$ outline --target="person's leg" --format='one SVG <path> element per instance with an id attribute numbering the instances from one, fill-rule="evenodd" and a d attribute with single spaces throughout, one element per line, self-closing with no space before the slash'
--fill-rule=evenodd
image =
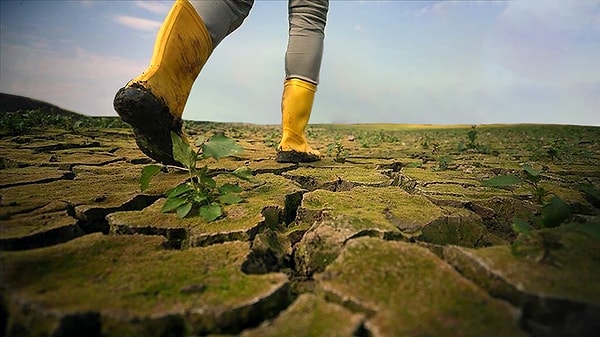
<path id="1" fill-rule="evenodd" d="M 318 82 L 323 50 L 324 31 L 326 23 L 328 8 L 328 0 L 289 0 L 289 37 L 285 60 L 286 78 L 282 98 L 282 139 L 278 147 L 277 162 L 307 162 L 320 160 L 320 153 L 310 147 L 306 139 L 305 132 L 310 116 Z"/>
<path id="2" fill-rule="evenodd" d="M 253 5 L 254 0 L 189 0 L 202 19 L 211 36 L 214 48 L 228 35 L 237 29 L 243 22 L 248 15 Z"/>
<path id="3" fill-rule="evenodd" d="M 114 100 L 114 108 L 123 120 L 131 125 L 136 137 L 136 142 L 141 150 L 150 157 L 165 164 L 179 164 L 173 159 L 170 132 L 173 131 L 182 136 L 182 114 L 193 83 L 215 47 L 226 36 L 240 26 L 252 7 L 253 0 L 236 0 L 232 1 L 220 0 L 200 1 L 176 0 L 157 34 L 153 55 L 149 66 L 142 74 L 128 82 L 126 86 L 118 91 Z"/>

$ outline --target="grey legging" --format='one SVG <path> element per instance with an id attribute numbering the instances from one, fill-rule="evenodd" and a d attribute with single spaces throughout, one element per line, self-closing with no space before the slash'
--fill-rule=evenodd
<path id="1" fill-rule="evenodd" d="M 288 6 L 289 24 L 289 36 L 287 50 L 285 56 L 285 66 L 286 78 L 299 78 L 313 83 L 318 84 L 323 48 L 324 31 L 326 23 L 328 8 L 328 0 L 289 0 Z M 190 0 L 207 27 L 215 47 L 228 35 L 240 26 L 251 10 L 254 0 Z"/>

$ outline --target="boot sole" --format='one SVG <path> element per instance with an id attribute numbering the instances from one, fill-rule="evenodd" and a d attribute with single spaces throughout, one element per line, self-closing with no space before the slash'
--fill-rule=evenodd
<path id="1" fill-rule="evenodd" d="M 173 158 L 171 136 L 170 132 L 173 131 L 182 137 L 182 120 L 174 118 L 165 102 L 154 95 L 147 89 L 139 85 L 135 84 L 122 88 L 118 91 L 113 102 L 114 108 L 123 121 L 131 125 L 135 136 L 136 142 L 141 151 L 149 157 L 164 164 L 181 166 L 181 164 Z"/>
<path id="2" fill-rule="evenodd" d="M 317 155 L 304 152 L 300 152 L 292 150 L 293 151 L 278 151 L 277 154 L 276 161 L 280 163 L 302 163 L 319 161 L 321 158 Z"/>

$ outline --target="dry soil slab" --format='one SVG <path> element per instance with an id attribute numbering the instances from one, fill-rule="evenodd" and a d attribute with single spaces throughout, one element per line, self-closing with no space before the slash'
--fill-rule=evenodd
<path id="1" fill-rule="evenodd" d="M 577 233 L 569 233 L 560 238 L 560 249 L 549 252 L 549 263 L 539 263 L 535 259 L 515 256 L 507 246 L 498 246 L 481 249 L 471 249 L 455 246 L 445 246 L 443 252 L 443 257 L 459 271 L 494 296 L 505 299 L 521 309 L 523 325 L 537 336 L 592 336 L 600 330 L 600 246 L 598 241 Z"/>
<path id="2" fill-rule="evenodd" d="M 452 268 L 428 250 L 408 243 L 386 241 L 376 238 L 358 238 L 349 242 L 344 248 L 338 258 L 321 273 L 316 275 L 317 286 L 330 298 L 349 307 L 358 308 L 371 314 L 364 325 L 372 336 L 526 336 L 518 326 L 517 313 L 504 302 L 494 299 L 472 283 L 464 279 Z"/>
<path id="3" fill-rule="evenodd" d="M 139 191 L 139 175 L 142 168 L 120 163 L 100 167 L 90 166 L 79 166 L 69 171 L 70 180 L 58 179 L 43 183 L 38 182 L 39 176 L 31 178 L 31 168 L 25 168 L 22 177 L 30 177 L 30 183 L 20 184 L 2 189 L 2 202 L 0 206 L 0 217 L 4 223 L 0 232 L 0 246 L 4 249 L 14 250 L 45 246 L 67 241 L 82 234 L 101 231 L 108 232 L 105 216 L 110 213 L 121 210 L 143 209 L 159 198 L 164 191 L 175 183 L 184 180 L 184 176 L 176 174 L 168 175 L 162 181 L 143 193 Z M 43 175 L 49 169 L 36 167 Z M 55 174 L 49 178 L 55 178 L 59 175 Z"/>
<path id="4" fill-rule="evenodd" d="M 283 176 L 293 180 L 297 182 L 308 190 L 325 189 L 323 190 L 339 191 L 348 190 L 356 186 L 377 186 L 381 187 L 389 184 L 390 179 L 376 170 L 363 167 L 340 165 L 331 166 L 324 164 L 314 164 L 315 166 L 307 167 L 300 167 L 294 170 L 283 173 Z"/>
<path id="5" fill-rule="evenodd" d="M 273 320 L 263 323 L 260 327 L 246 331 L 240 337 L 268 337 L 282 336 L 309 337 L 314 336 L 347 337 L 356 336 L 360 331 L 364 319 L 364 315 L 354 313 L 336 304 L 330 303 L 315 295 L 311 294 L 303 294 L 288 308 Z"/>
<path id="6" fill-rule="evenodd" d="M 297 222 L 308 229 L 296 247 L 294 254 L 297 272 L 307 275 L 323 270 L 326 265 L 334 260 L 344 243 L 353 238 L 364 236 L 370 236 L 394 240 L 420 240 L 435 244 L 460 244 L 470 247 L 502 242 L 503 241 L 487 231 L 479 216 L 469 210 L 435 206 L 426 196 L 410 194 L 396 186 L 380 187 L 359 186 L 347 191 L 337 192 L 318 190 L 306 193 L 298 210 Z"/>
<path id="7" fill-rule="evenodd" d="M 164 250 L 162 236 L 125 236 L 103 235 L 98 232 L 57 246 L 20 252 L 2 252 L 2 283 L 6 291 L 6 300 L 10 313 L 9 336 L 37 335 L 68 336 L 141 336 L 192 335 L 223 332 L 236 332 L 274 315 L 289 304 L 287 276 L 278 272 L 265 275 L 247 275 L 241 272 L 241 266 L 249 251 L 248 243 L 234 242 L 184 250 Z"/>

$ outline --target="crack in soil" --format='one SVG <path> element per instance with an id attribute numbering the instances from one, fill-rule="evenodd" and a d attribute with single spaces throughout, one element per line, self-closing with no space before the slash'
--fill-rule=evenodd
<path id="1" fill-rule="evenodd" d="M 200 336 L 211 334 L 238 334 L 245 330 L 259 326 L 260 324 L 277 316 L 291 305 L 297 297 L 290 291 L 289 281 L 287 284 L 277 289 L 267 296 L 263 297 L 252 303 L 227 311 L 221 313 L 216 317 L 214 326 L 203 326 L 202 321 L 197 322 L 197 324 L 191 327 L 195 334 Z"/>
<path id="2" fill-rule="evenodd" d="M 62 176 L 61 177 L 51 178 L 45 178 L 36 180 L 19 182 L 4 184 L 0 184 L 0 188 L 7 188 L 11 187 L 27 185 L 36 184 L 43 184 L 52 182 L 60 180 L 71 180 L 75 179 L 76 174 L 71 171 L 67 171 L 69 172 L 64 172 Z"/>
<path id="3" fill-rule="evenodd" d="M 96 167 L 104 166 L 115 163 L 119 162 L 123 162 L 127 159 L 123 157 L 116 157 L 118 158 L 108 159 L 108 160 L 96 163 L 74 162 L 62 163 L 58 162 L 50 163 L 43 163 L 38 166 L 45 167 L 62 167 L 67 166 L 68 170 L 72 170 L 74 167 L 79 166 L 98 166 Z"/>
<path id="4" fill-rule="evenodd" d="M 473 183 L 463 182 L 442 181 L 430 181 L 428 182 L 423 182 L 419 184 L 423 187 L 426 187 L 430 185 L 451 185 L 460 186 L 464 188 L 473 187 L 478 187 L 479 185 Z"/>
<path id="5" fill-rule="evenodd" d="M 21 168 L 26 167 L 33 166 L 33 164 L 17 162 L 19 161 L 11 159 L 10 158 L 0 157 L 0 170 L 4 169 L 13 168 Z"/>
<path id="6" fill-rule="evenodd" d="M 75 205 L 67 203 L 66 211 L 68 215 L 77 220 L 74 224 L 62 226 L 38 232 L 28 235 L 12 238 L 0 239 L 0 250 L 22 250 L 38 248 L 50 246 L 66 242 L 85 235 L 97 232 L 108 233 L 109 226 L 106 217 L 110 213 L 118 211 L 141 210 L 149 206 L 160 197 L 159 196 L 139 195 L 121 205 L 116 207 L 103 208 L 101 207 L 91 207 L 84 209 L 82 208 L 90 205 Z M 49 204 L 39 205 L 27 210 L 23 210 L 17 214 L 10 214 L 10 217 L 20 214 L 25 214 L 33 212 L 49 205 Z"/>
<path id="7" fill-rule="evenodd" d="M 95 141 L 88 143 L 60 143 L 42 146 L 24 146 L 20 148 L 27 149 L 31 149 L 35 153 L 39 153 L 46 152 L 63 150 L 70 149 L 77 149 L 86 148 L 101 147 L 101 143 L 97 141 Z"/>
<path id="8" fill-rule="evenodd" d="M 314 292 L 314 290 L 298 285 L 312 282 L 312 278 L 299 274 L 294 263 L 294 255 L 297 251 L 297 248 L 284 253 L 269 248 L 259 253 L 253 249 L 242 266 L 242 271 L 249 274 L 261 274 L 279 272 L 285 272 L 290 278 L 290 282 L 295 285 L 288 295 L 290 299 L 285 306 L 280 307 L 278 312 L 271 312 L 270 318 L 263 315 L 242 325 L 236 325 L 221 332 L 238 333 L 248 328 L 257 326 L 271 318 L 275 317 L 293 303 L 294 299 L 302 293 L 307 292 Z M 297 212 L 305 192 L 296 193 L 286 196 L 286 205 L 283 216 L 269 214 L 268 208 L 262 209 L 265 220 L 252 235 L 248 235 L 249 241 L 254 241 L 260 233 L 264 233 L 266 229 L 282 223 L 288 225 L 296 219 Z M 351 299 L 335 298 L 333 294 L 325 292 L 327 301 L 338 304 L 354 312 L 359 312 L 369 317 L 373 315 L 374 311 Z M 496 221 L 496 215 L 494 210 L 467 202 L 458 203 L 463 208 L 480 215 L 486 226 L 490 230 L 491 221 Z M 381 238 L 385 240 L 407 240 L 403 237 L 392 236 L 376 231 L 364 230 L 345 240 L 344 244 L 349 241 L 364 236 L 372 236 Z M 180 241 L 186 238 L 184 233 L 172 234 L 149 230 L 136 232 L 142 234 L 157 234 Z M 205 246 L 227 241 L 239 239 L 234 237 L 224 237 L 218 238 L 214 237 L 200 245 Z M 307 182 L 312 182 L 316 185 L 315 181 L 310 177 L 302 177 L 298 178 L 287 178 L 302 184 L 303 188 L 312 187 Z M 354 335 L 359 336 L 367 336 L 371 334 L 368 329 L 363 323 Z M 340 178 L 330 185 L 339 186 L 343 184 L 343 180 Z M 483 234 L 477 239 L 476 246 L 485 238 Z M 181 248 L 181 245 L 173 244 L 168 248 Z M 326 190 L 337 191 L 341 189 L 330 187 Z M 295 246 L 301 237 L 290 243 Z M 323 189 L 321 185 L 321 188 L 315 187 L 311 190 Z M 527 319 L 526 315 L 521 319 Z"/>
<path id="9" fill-rule="evenodd" d="M 190 328 L 197 334 L 220 333 L 236 334 L 276 317 L 293 303 L 300 294 L 323 292 L 327 301 L 371 318 L 376 312 L 354 298 L 342 298 L 328 290 L 315 289 L 312 276 L 301 275 L 295 262 L 296 252 L 308 229 L 301 229 L 291 233 L 287 231 L 296 220 L 305 192 L 322 189 L 335 192 L 348 191 L 361 184 L 346 181 L 340 177 L 332 181 L 322 182 L 310 176 L 286 176 L 282 174 L 303 166 L 319 169 L 337 168 L 341 166 L 314 166 L 297 164 L 283 167 L 255 169 L 253 175 L 272 173 L 295 182 L 307 190 L 286 195 L 284 208 L 276 207 L 266 207 L 261 210 L 264 220 L 243 235 L 232 233 L 219 233 L 204 237 L 195 244 L 199 246 L 208 246 L 223 242 L 239 240 L 251 242 L 251 250 L 241 267 L 243 272 L 250 274 L 262 274 L 282 272 L 288 275 L 290 284 L 284 287 L 272 298 L 261 297 L 262 304 L 242 307 L 224 313 L 215 327 L 204 327 L 201 322 L 196 322 L 190 327 L 185 313 L 149 318 L 149 326 L 161 326 L 162 331 L 181 336 Z M 486 231 L 497 234 L 501 233 L 510 217 L 514 216 L 514 209 L 504 212 L 480 203 L 436 198 L 434 192 L 421 189 L 434 184 L 456 185 L 466 188 L 479 186 L 473 182 L 421 181 L 402 175 L 402 168 L 406 165 L 390 156 L 351 156 L 346 161 L 357 166 L 364 165 L 359 159 L 376 159 L 393 160 L 393 162 L 378 165 L 376 170 L 392 180 L 384 186 L 396 186 L 411 194 L 423 195 L 437 206 L 449 206 L 465 209 L 480 217 Z M 143 210 L 161 197 L 138 195 L 131 200 L 115 207 L 94 207 L 90 205 L 69 205 L 69 214 L 78 221 L 72 226 L 79 236 L 97 232 L 108 233 L 109 225 L 107 217 L 118 211 Z M 77 315 L 65 316 L 61 321 L 56 336 L 64 336 L 85 333 L 93 337 L 101 334 L 99 313 L 84 313 Z M 160 228 L 149 226 L 135 229 L 118 227 L 114 230 L 114 234 L 128 234 L 161 235 L 167 238 L 165 248 L 185 249 L 181 242 L 189 239 L 189 232 L 182 228 Z M 534 326 L 540 321 L 549 322 L 556 318 L 538 306 L 544 299 L 528 299 L 523 301 L 522 324 Z M 22 147 L 39 153 L 70 149 L 100 147 L 100 142 L 70 143 L 63 138 L 63 142 L 51 145 Z M 369 229 L 364 229 L 342 241 L 342 247 L 352 240 L 367 236 L 393 241 L 399 240 L 415 242 L 415 238 L 409 239 L 400 234 Z M 476 282 L 444 257 L 445 244 L 441 245 L 417 241 L 416 244 L 425 246 L 460 273 L 466 279 Z M 45 162 L 41 166 L 62 167 L 67 164 L 69 170 L 78 165 L 99 166 L 127 160 L 126 158 L 114 158 L 100 164 Z M 32 237 L 33 246 L 24 249 L 59 243 L 51 243 L 51 237 L 64 237 L 68 242 L 68 233 L 59 234 L 59 228 L 45 232 L 48 244 L 37 242 L 45 240 Z M 63 179 L 74 179 L 67 176 L 51 179 L 41 179 L 37 181 L 0 185 L 1 188 L 32 184 L 41 184 Z M 383 213 L 387 220 L 401 229 L 412 230 L 412 224 L 401 224 L 387 208 Z M 0 332 L 6 325 L 8 314 L 0 291 Z M 11 159 L 0 158 L 0 167 L 20 167 L 28 165 Z M 364 320 L 355 332 L 354 336 L 372 336 Z M 599 317 L 594 312 L 590 313 L 561 302 L 570 310 L 584 316 Z M 431 155 L 417 154 L 411 158 L 421 158 L 424 164 L 436 161 Z M 232 172 L 229 170 L 215 169 L 210 171 L 210 176 Z M 130 164 L 148 164 L 148 159 L 131 159 Z M 544 177 L 549 181 L 564 182 L 560 178 L 549 175 Z M 553 332 L 538 327 L 537 333 L 545 336 Z M 481 234 L 475 237 L 475 247 L 486 238 Z M 203 291 L 201 286 L 185 288 L 185 291 Z M 513 195 L 514 200 L 528 200 L 528 196 Z M 499 175 L 505 169 L 492 169 L 492 173 Z M 33 211 L 41 207 L 36 207 L 30 210 L 22 210 L 20 214 Z M 113 147 L 107 152 L 114 153 L 118 148 Z M 462 228 L 462 217 L 457 227 Z M 239 161 L 246 159 L 235 157 Z"/>
<path id="10" fill-rule="evenodd" d="M 66 242 L 86 234 L 77 223 L 71 225 L 63 226 L 25 236 L 13 238 L 8 238 L 0 240 L 0 250 L 24 250 L 45 247 Z"/>
<path id="11" fill-rule="evenodd" d="M 140 194 L 133 197 L 133 198 L 119 206 L 113 207 L 97 207 L 90 205 L 76 205 L 70 204 L 68 209 L 71 216 L 72 216 L 79 220 L 82 230 L 87 234 L 97 232 L 101 232 L 104 234 L 108 234 L 110 227 L 106 218 L 108 214 L 120 211 L 139 211 L 151 205 L 161 197 L 157 195 L 150 195 Z"/>
<path id="12" fill-rule="evenodd" d="M 261 174 L 270 173 L 277 175 L 281 175 L 286 172 L 294 170 L 301 166 L 297 165 L 299 164 L 294 164 L 292 165 L 283 167 L 275 168 L 263 168 L 255 169 L 253 170 L 253 174 L 257 175 Z"/>
<path id="13" fill-rule="evenodd" d="M 17 211 L 10 213 L 7 212 L 4 216 L 0 216 L 0 220 L 7 220 L 14 216 L 22 215 L 25 214 L 30 213 L 42 208 L 46 207 L 49 203 L 45 204 L 39 205 L 37 205 Z M 13 203 L 9 203 L 8 206 L 15 206 L 19 204 L 15 202 Z M 2 196 L 0 194 L 0 201 L 2 200 Z"/>
<path id="14" fill-rule="evenodd" d="M 552 295 L 529 294 L 521 286 L 515 285 L 506 280 L 503 276 L 487 270 L 479 263 L 468 264 L 469 268 L 461 268 L 461 264 L 456 261 L 457 256 L 450 257 L 444 246 L 424 246 L 434 253 L 451 268 L 455 270 L 465 279 L 471 282 L 491 297 L 504 302 L 519 313 L 519 326 L 532 336 L 594 336 L 600 326 L 600 306 L 591 303 L 575 302 L 567 298 L 552 297 Z M 478 275 L 488 275 L 489 280 L 483 281 Z"/>
<path id="15" fill-rule="evenodd" d="M 300 285 L 313 282 L 311 277 L 300 275 L 295 266 L 294 258 L 297 248 L 284 253 L 269 248 L 263 252 L 251 251 L 242 267 L 242 271 L 249 274 L 261 274 L 283 272 L 287 274 L 293 287 L 286 287 L 275 301 L 263 299 L 264 303 L 252 309 L 253 314 L 247 314 L 249 308 L 240 308 L 224 314 L 216 328 L 204 329 L 199 326 L 191 327 L 200 334 L 219 333 L 237 334 L 276 317 L 289 307 L 301 293 L 314 293 L 314 290 Z M 142 210 L 158 200 L 159 196 L 139 195 L 121 206 L 109 208 L 91 208 L 83 210 L 78 206 L 70 205 L 71 215 L 78 219 L 77 225 L 66 228 L 59 228 L 32 236 L 21 243 L 5 243 L 2 249 L 9 245 L 16 249 L 27 249 L 61 243 L 82 235 L 100 231 L 106 234 L 109 226 L 106 217 L 113 212 L 131 210 Z M 307 190 L 286 195 L 284 210 L 273 213 L 268 206 L 261 211 L 265 220 L 251 233 L 247 233 L 249 241 L 253 242 L 258 235 L 281 224 L 288 225 L 295 221 L 304 194 Z M 181 243 L 188 238 L 187 230 L 180 228 L 164 229 L 149 226 L 144 228 L 137 228 L 133 231 L 118 227 L 114 232 L 118 234 L 128 234 L 161 235 L 167 238 L 166 248 L 182 249 Z M 312 177 L 291 177 L 290 180 L 298 182 L 308 190 L 348 191 L 354 187 L 352 183 L 346 182 L 339 178 L 335 181 L 318 185 Z M 89 327 L 88 333 L 96 331 L 95 320 L 89 315 L 63 317 L 58 331 L 68 334 L 73 331 L 81 332 L 83 328 Z M 377 312 L 364 306 L 356 299 L 339 297 L 335 294 L 324 290 L 326 301 L 343 307 L 353 312 L 364 314 L 367 318 L 372 316 Z M 495 210 L 464 201 L 460 206 L 481 216 L 482 220 L 489 222 L 486 226 L 490 229 L 490 221 L 497 222 Z M 521 318 L 524 326 L 529 326 L 539 330 L 535 325 L 539 318 L 535 301 L 529 301 Z M 341 246 L 352 240 L 364 236 L 377 237 L 386 240 L 407 240 L 401 236 L 393 236 L 374 230 L 364 230 L 346 239 Z M 236 236 L 231 237 L 230 233 L 219 233 L 195 245 L 204 246 L 240 239 Z M 174 316 L 160 320 L 170 326 L 170 331 L 184 331 L 185 323 L 180 316 Z M 363 321 L 353 336 L 370 336 L 371 333 Z M 383 210 L 388 220 L 395 223 L 395 219 L 389 218 L 390 213 Z M 455 269 L 464 277 L 469 279 L 462 271 L 451 265 Z M 483 233 L 478 239 L 476 244 L 485 238 Z M 86 321 L 85 325 L 81 325 L 82 319 Z M 301 238 L 290 244 L 295 245 Z M 245 320 L 238 319 L 247 316 Z M 268 170 L 271 174 L 276 171 Z M 74 177 L 74 174 L 66 177 Z M 280 172 L 290 171 L 287 169 Z"/>

